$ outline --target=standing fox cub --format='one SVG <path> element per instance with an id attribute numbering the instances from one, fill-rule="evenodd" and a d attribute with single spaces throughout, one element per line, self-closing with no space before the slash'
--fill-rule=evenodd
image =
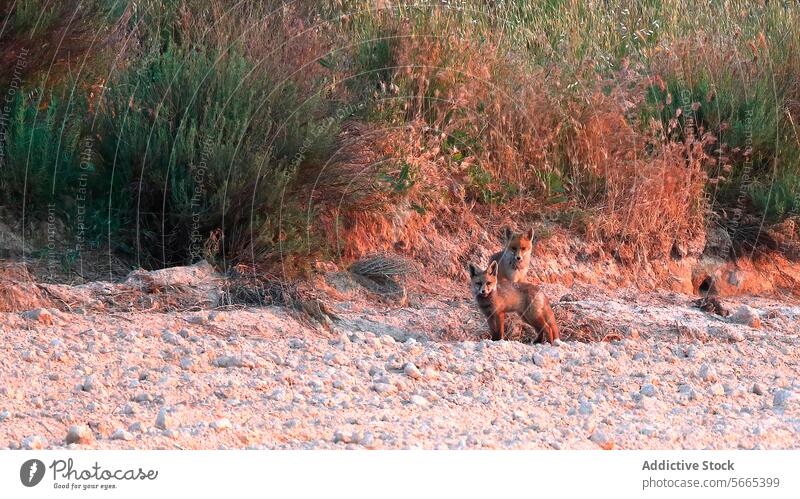
<path id="1" fill-rule="evenodd" d="M 559 332 L 554 315 L 545 295 L 538 286 L 525 283 L 516 283 L 506 280 L 498 280 L 498 261 L 491 261 L 487 270 L 482 271 L 473 264 L 469 264 L 472 292 L 481 311 L 487 319 L 493 340 L 503 340 L 504 334 L 505 314 L 510 313 L 518 313 L 526 323 L 535 328 L 538 334 L 535 342 L 542 342 L 547 341 L 552 343 L 559 338 Z"/>
<path id="2" fill-rule="evenodd" d="M 490 262 L 497 262 L 498 266 L 498 277 L 512 282 L 519 282 L 525 280 L 531 257 L 533 233 L 533 229 L 529 229 L 526 233 L 515 234 L 507 226 L 504 231 L 504 240 L 505 248 L 490 257 Z"/>

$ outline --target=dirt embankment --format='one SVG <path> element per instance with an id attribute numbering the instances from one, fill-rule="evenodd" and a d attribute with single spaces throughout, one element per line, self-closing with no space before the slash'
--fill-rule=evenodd
<path id="1" fill-rule="evenodd" d="M 795 448 L 800 434 L 800 303 L 794 293 L 797 269 L 778 257 L 728 263 L 710 256 L 679 254 L 667 262 L 625 266 L 596 247 L 556 232 L 536 243 L 529 279 L 540 282 L 552 300 L 564 341 L 552 346 L 528 345 L 529 332 L 513 320 L 511 342 L 489 343 L 486 325 L 469 297 L 466 275 L 411 261 L 402 278 L 382 283 L 325 263 L 303 281 L 281 289 L 243 289 L 253 281 L 225 278 L 207 264 L 150 272 L 136 271 L 121 283 L 94 282 L 78 286 L 36 283 L 21 266 L 7 266 L 0 282 L 5 310 L 0 315 L 0 447 L 171 448 Z M 493 244 L 489 240 L 461 251 L 445 264 L 467 259 L 485 263 Z M 718 292 L 720 309 L 697 307 L 697 292 Z M 443 239 L 429 249 L 431 257 L 454 242 Z M 253 306 L 260 299 L 283 301 L 290 306 Z"/>

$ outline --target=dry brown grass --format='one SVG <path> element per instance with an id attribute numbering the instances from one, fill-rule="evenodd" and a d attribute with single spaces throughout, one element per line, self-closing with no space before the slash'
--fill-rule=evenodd
<path id="1" fill-rule="evenodd" d="M 355 122 L 345 128 L 339 149 L 331 162 L 305 174 L 304 188 L 314 188 L 307 200 L 319 216 L 314 230 L 335 250 L 335 255 L 348 261 L 378 251 L 395 251 L 413 256 L 447 274 L 459 275 L 478 234 L 492 231 L 492 222 L 526 224 L 541 213 L 564 208 L 543 203 L 550 193 L 543 179 L 552 174 L 571 179 L 565 186 L 573 207 L 593 213 L 585 228 L 587 236 L 605 243 L 611 252 L 625 262 L 668 255 L 674 242 L 694 239 L 702 230 L 706 151 L 714 138 L 707 134 L 687 144 L 670 142 L 658 123 L 637 123 L 629 110 L 642 101 L 651 79 L 626 71 L 619 81 L 597 80 L 595 89 L 586 89 L 576 99 L 557 102 L 552 91 L 557 77 L 524 67 L 521 61 L 511 58 L 490 40 L 480 45 L 470 37 L 408 36 L 398 37 L 396 88 L 377 93 L 379 112 L 395 116 L 397 126 Z M 489 173 L 493 180 L 482 189 L 514 189 L 515 194 L 498 206 L 474 206 L 472 170 L 477 167 Z M 380 179 L 398 179 L 404 166 L 411 181 L 398 190 Z M 553 158 L 566 153 L 567 168 L 556 166 Z M 451 244 L 431 241 L 445 237 Z M 600 91 L 610 85 L 611 93 Z"/>

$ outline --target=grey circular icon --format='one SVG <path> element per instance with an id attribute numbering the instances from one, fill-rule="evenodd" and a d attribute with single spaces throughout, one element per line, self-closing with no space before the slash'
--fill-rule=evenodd
<path id="1" fill-rule="evenodd" d="M 45 470 L 45 466 L 43 462 L 37 459 L 30 459 L 23 463 L 20 469 L 20 479 L 23 485 L 27 487 L 34 487 L 40 483 L 44 476 Z"/>

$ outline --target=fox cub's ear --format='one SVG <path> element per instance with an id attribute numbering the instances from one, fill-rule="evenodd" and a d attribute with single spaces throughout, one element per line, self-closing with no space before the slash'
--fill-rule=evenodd
<path id="1" fill-rule="evenodd" d="M 530 227 L 525 235 L 525 236 L 528 240 L 532 240 L 533 239 L 534 231 L 532 227 L 531 228 Z"/>
<path id="2" fill-rule="evenodd" d="M 496 260 L 493 260 L 490 264 L 487 270 L 488 275 L 496 276 L 497 274 L 498 267 L 497 262 Z"/>
<path id="3" fill-rule="evenodd" d="M 503 235 L 503 241 L 504 243 L 508 243 L 513 237 L 513 232 L 511 228 L 507 226 L 505 228 L 504 226 L 502 237 Z"/>
<path id="4" fill-rule="evenodd" d="M 468 268 L 469 274 L 471 278 L 476 276 L 479 272 L 478 268 L 472 263 L 470 263 L 472 262 L 468 263 Z"/>

